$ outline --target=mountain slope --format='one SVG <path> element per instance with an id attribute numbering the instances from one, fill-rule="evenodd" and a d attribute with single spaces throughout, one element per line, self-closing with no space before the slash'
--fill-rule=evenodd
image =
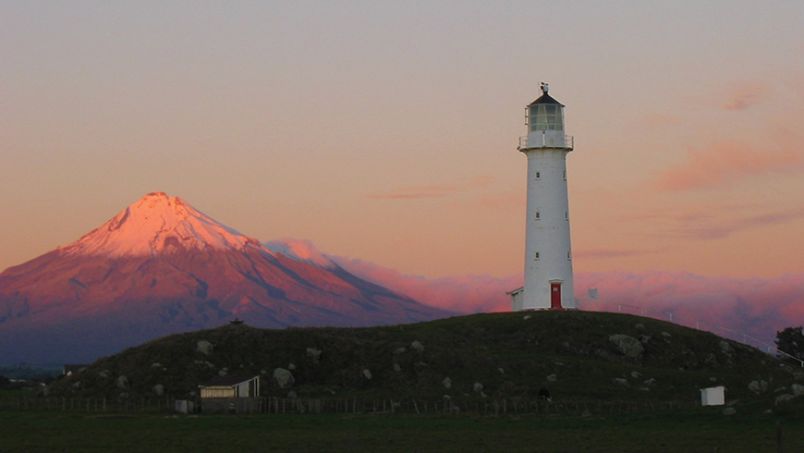
<path id="1" fill-rule="evenodd" d="M 76 241 L 23 264 L 9 268 L 0 275 L 0 359 L 7 361 L 87 360 L 165 334 L 219 325 L 237 317 L 257 326 L 276 327 L 307 325 L 359 326 L 419 321 L 445 316 L 447 312 L 429 307 L 351 274 L 332 262 L 314 262 L 272 250 L 203 214 L 179 198 L 153 192 L 139 200 L 96 229 Z"/>

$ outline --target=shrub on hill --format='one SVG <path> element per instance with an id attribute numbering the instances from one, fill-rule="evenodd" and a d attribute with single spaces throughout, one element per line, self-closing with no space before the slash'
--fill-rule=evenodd
<path id="1" fill-rule="evenodd" d="M 789 327 L 777 332 L 776 339 L 776 344 L 778 349 L 783 352 L 801 360 L 804 360 L 804 326 L 800 326 L 796 327 Z"/>

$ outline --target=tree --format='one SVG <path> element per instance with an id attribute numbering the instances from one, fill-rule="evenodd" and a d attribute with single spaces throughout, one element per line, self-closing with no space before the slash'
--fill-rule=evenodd
<path id="1" fill-rule="evenodd" d="M 800 360 L 804 360 L 804 326 L 800 326 L 796 327 L 789 327 L 777 332 L 776 341 L 777 349 L 785 353 L 795 357 Z"/>

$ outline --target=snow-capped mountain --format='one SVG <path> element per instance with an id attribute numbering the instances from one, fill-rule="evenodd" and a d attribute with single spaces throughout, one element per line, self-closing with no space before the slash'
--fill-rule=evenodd
<path id="1" fill-rule="evenodd" d="M 115 257 L 156 255 L 191 250 L 203 251 L 208 250 L 243 250 L 247 244 L 258 244 L 256 240 L 247 237 L 198 211 L 178 197 L 168 195 L 162 192 L 156 192 L 147 194 L 98 228 L 85 235 L 76 242 L 58 249 L 66 254 L 111 256 Z"/>
<path id="2" fill-rule="evenodd" d="M 269 247 L 210 218 L 179 198 L 151 192 L 75 242 L 8 269 L 0 274 L 0 362 L 63 360 L 87 360 L 164 334 L 220 325 L 237 317 L 254 326 L 275 327 L 310 325 L 353 326 L 413 322 L 446 316 L 450 313 L 423 304 L 352 274 L 301 241 L 272 242 Z"/>

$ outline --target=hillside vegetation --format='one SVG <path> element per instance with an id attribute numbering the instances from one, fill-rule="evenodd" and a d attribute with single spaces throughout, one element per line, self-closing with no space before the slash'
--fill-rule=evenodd
<path id="1" fill-rule="evenodd" d="M 630 315 L 573 311 L 543 311 L 474 315 L 414 324 L 365 328 L 326 328 L 258 329 L 243 325 L 232 325 L 162 338 L 99 360 L 79 374 L 57 381 L 48 388 L 50 395 L 125 398 L 162 396 L 195 397 L 199 385 L 218 375 L 262 375 L 262 396 L 418 398 L 422 399 L 523 397 L 536 398 L 540 389 L 548 389 L 553 399 L 695 401 L 702 386 L 726 385 L 728 400 L 761 403 L 763 408 L 783 400 L 804 400 L 804 374 L 753 348 L 711 334 L 662 321 Z"/>

